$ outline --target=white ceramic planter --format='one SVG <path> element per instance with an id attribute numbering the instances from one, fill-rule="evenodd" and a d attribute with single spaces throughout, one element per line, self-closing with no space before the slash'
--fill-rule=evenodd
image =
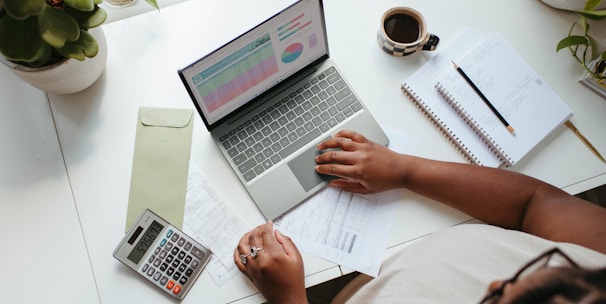
<path id="1" fill-rule="evenodd" d="M 104 0 L 105 3 L 111 6 L 118 7 L 124 7 L 129 6 L 135 3 L 136 0 Z"/>
<path id="2" fill-rule="evenodd" d="M 89 33 L 96 39 L 99 46 L 99 52 L 95 57 L 86 59 L 82 61 L 71 59 L 60 62 L 53 65 L 40 68 L 32 68 L 19 65 L 9 62 L 5 59 L 2 60 L 18 77 L 35 87 L 46 91 L 58 94 L 69 94 L 78 92 L 87 88 L 95 82 L 99 78 L 106 66 L 107 54 L 107 42 L 102 27 L 97 27 L 89 30 Z"/>

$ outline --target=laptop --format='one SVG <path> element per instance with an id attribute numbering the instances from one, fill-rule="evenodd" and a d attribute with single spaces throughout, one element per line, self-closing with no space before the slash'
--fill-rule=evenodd
<path id="1" fill-rule="evenodd" d="M 376 142 L 387 146 L 388 138 L 330 58 L 329 53 L 322 0 L 300 0 L 206 56 L 179 70 L 178 73 L 206 127 L 238 177 L 266 219 L 275 219 L 327 185 L 331 177 L 316 173 L 314 157 L 318 154 L 317 144 L 328 139 L 339 130 L 348 129 L 356 131 Z"/>

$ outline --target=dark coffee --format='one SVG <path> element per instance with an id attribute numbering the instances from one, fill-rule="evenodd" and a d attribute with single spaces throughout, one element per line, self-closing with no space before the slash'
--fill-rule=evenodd
<path id="1" fill-rule="evenodd" d="M 415 41 L 419 38 L 420 31 L 420 27 L 418 21 L 413 17 L 409 15 L 397 13 L 388 17 L 384 22 L 384 26 L 385 32 L 390 39 L 396 42 L 403 43 L 411 43 Z"/>

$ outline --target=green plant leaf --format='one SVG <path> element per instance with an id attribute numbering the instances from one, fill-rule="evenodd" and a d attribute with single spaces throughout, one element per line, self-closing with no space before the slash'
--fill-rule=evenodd
<path id="1" fill-rule="evenodd" d="M 159 6 L 157 2 L 157 0 L 145 0 L 147 3 L 155 8 L 159 11 L 160 10 Z"/>
<path id="2" fill-rule="evenodd" d="M 36 17 L 31 17 L 24 20 L 18 20 L 6 15 L 5 17 L 0 20 L 0 52 L 8 59 L 13 61 L 32 62 L 37 60 L 44 56 L 45 48 L 51 49 L 40 37 L 36 26 Z"/>
<path id="3" fill-rule="evenodd" d="M 22 64 L 32 67 L 39 67 L 43 66 L 47 64 L 51 58 L 53 53 L 53 49 L 49 46 L 45 45 L 44 51 L 41 57 L 36 60 Z"/>
<path id="4" fill-rule="evenodd" d="M 87 31 L 81 30 L 78 41 L 72 42 L 68 42 L 62 47 L 55 50 L 61 55 L 68 58 L 73 58 L 81 61 L 87 58 L 91 58 L 97 55 L 99 48 L 98 44 L 94 37 L 89 33 Z"/>
<path id="5" fill-rule="evenodd" d="M 4 6 L 8 14 L 9 15 L 18 20 L 24 20 L 33 15 L 37 15 L 41 13 L 46 5 L 44 0 L 4 0 Z"/>
<path id="6" fill-rule="evenodd" d="M 93 0 L 63 0 L 65 4 L 80 11 L 90 11 L 94 10 L 95 6 L 95 4 Z"/>
<path id="7" fill-rule="evenodd" d="M 94 10 L 90 11 L 79 11 L 66 5 L 64 11 L 72 16 L 77 22 L 81 29 L 86 29 L 96 27 L 102 24 L 106 21 L 107 17 L 107 12 L 102 8 L 97 6 Z"/>
<path id="8" fill-rule="evenodd" d="M 591 43 L 590 42 L 586 37 L 582 36 L 575 35 L 571 35 L 561 40 L 560 41 L 557 45 L 556 50 L 558 52 L 562 49 L 574 46 L 583 45 L 588 45 Z"/>
<path id="9" fill-rule="evenodd" d="M 602 9 L 604 10 L 592 10 L 588 11 L 586 10 L 582 11 L 578 11 L 578 13 L 579 13 L 583 16 L 590 19 L 597 20 L 605 19 L 606 17 L 606 9 Z"/>
<path id="10" fill-rule="evenodd" d="M 38 18 L 38 28 L 41 38 L 54 48 L 62 47 L 67 41 L 75 41 L 79 38 L 80 32 L 78 24 L 73 17 L 63 11 L 47 6 L 47 7 Z"/>
<path id="11" fill-rule="evenodd" d="M 585 11 L 589 11 L 594 10 L 594 8 L 598 6 L 602 1 L 603 0 L 587 0 L 585 4 L 584 9 Z"/>

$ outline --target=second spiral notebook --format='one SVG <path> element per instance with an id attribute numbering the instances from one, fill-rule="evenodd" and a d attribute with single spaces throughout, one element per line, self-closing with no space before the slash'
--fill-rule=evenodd
<path id="1" fill-rule="evenodd" d="M 494 167 L 505 167 L 512 166 L 520 160 L 544 139 L 573 115 L 572 111 L 559 97 L 555 92 L 498 33 L 484 39 L 470 29 L 466 29 L 463 33 L 402 83 L 402 90 L 464 154 L 472 162 L 479 165 Z M 503 124 L 503 116 L 515 130 L 515 134 Z M 459 72 L 453 65 L 453 61 L 460 67 Z"/>

